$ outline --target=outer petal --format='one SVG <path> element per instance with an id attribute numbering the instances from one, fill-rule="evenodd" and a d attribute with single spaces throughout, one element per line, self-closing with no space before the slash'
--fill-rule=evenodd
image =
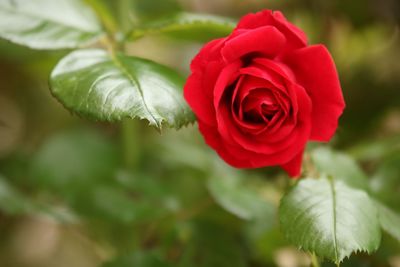
<path id="1" fill-rule="evenodd" d="M 236 29 L 254 29 L 260 27 L 269 25 L 274 26 L 286 36 L 289 49 L 305 47 L 307 44 L 307 38 L 304 32 L 288 21 L 286 19 L 282 13 L 278 11 L 274 12 L 270 10 L 264 10 L 262 11 L 244 16 L 240 21 Z"/>
<path id="2" fill-rule="evenodd" d="M 194 72 L 196 73 L 191 74 L 186 83 L 184 90 L 184 97 L 187 102 L 190 106 L 196 115 L 198 119 L 200 119 L 209 124 L 213 124 L 215 121 L 215 110 L 212 103 L 212 100 L 209 100 L 206 96 L 203 85 L 203 75 L 200 73 Z"/>
<path id="3" fill-rule="evenodd" d="M 203 136 L 206 143 L 216 151 L 222 159 L 230 165 L 237 168 L 247 168 L 252 167 L 251 163 L 246 159 L 253 157 L 243 149 L 232 147 L 227 148 L 227 144 L 223 143 L 220 136 L 214 127 L 209 126 L 205 124 L 198 120 L 199 129 Z"/>
<path id="4" fill-rule="evenodd" d="M 272 13 L 274 18 L 277 26 L 288 38 L 292 44 L 296 47 L 303 47 L 307 45 L 307 38 L 304 32 L 294 25 L 288 21 L 280 11 L 276 11 Z"/>
<path id="5" fill-rule="evenodd" d="M 289 55 L 286 61 L 294 72 L 299 83 L 305 88 L 311 99 L 313 104 L 312 119 L 312 130 L 310 139 L 317 141 L 329 141 L 335 132 L 338 124 L 338 119 L 342 113 L 345 107 L 345 103 L 343 97 L 337 72 L 333 60 L 326 48 L 322 45 L 317 45 L 297 50 Z"/>
<path id="6" fill-rule="evenodd" d="M 286 37 L 273 26 L 265 26 L 255 29 L 251 30 L 247 30 L 240 34 L 227 41 L 221 51 L 223 57 L 226 62 L 231 62 L 247 54 L 254 53 L 260 54 L 269 57 L 273 57 L 278 54 L 278 52 L 282 50 L 286 41 Z"/>
<path id="7" fill-rule="evenodd" d="M 201 70 L 211 61 L 216 61 L 221 60 L 220 51 L 226 39 L 227 38 L 219 38 L 221 39 L 216 39 L 211 41 L 204 45 L 200 51 L 194 58 L 191 63 L 191 68 L 192 72 L 196 71 Z"/>
<path id="8" fill-rule="evenodd" d="M 224 67 L 221 72 L 220 72 L 214 88 L 214 104 L 215 108 L 217 108 L 223 96 L 227 91 L 229 86 L 238 78 L 239 74 L 239 70 L 242 64 L 243 63 L 239 60 L 238 60 Z"/>
<path id="9" fill-rule="evenodd" d="M 199 53 L 193 60 L 191 64 L 192 73 L 187 80 L 184 89 L 184 97 L 198 118 L 206 123 L 211 124 L 215 124 L 215 110 L 213 106 L 213 87 L 218 76 L 222 68 L 222 58 L 218 62 L 219 51 L 222 46 L 224 39 L 212 41 L 205 45 Z M 210 60 L 214 59 L 214 61 Z"/>
<path id="10" fill-rule="evenodd" d="M 272 10 L 265 10 L 255 13 L 251 13 L 246 15 L 241 18 L 236 28 L 237 29 L 252 29 L 264 26 L 270 25 L 274 25 L 274 21 L 273 14 Z"/>
<path id="11" fill-rule="evenodd" d="M 289 176 L 296 178 L 300 176 L 301 172 L 302 161 L 303 157 L 304 149 L 302 151 L 295 156 L 292 160 L 285 164 L 281 165 L 281 169 L 282 168 L 287 172 Z"/>
<path id="12" fill-rule="evenodd" d="M 219 148 L 221 141 L 220 143 L 220 139 L 219 135 L 213 126 L 208 126 L 210 125 L 205 124 L 200 120 L 198 120 L 198 126 L 199 130 L 202 134 L 207 145 L 208 145 L 215 150 L 216 150 Z"/>

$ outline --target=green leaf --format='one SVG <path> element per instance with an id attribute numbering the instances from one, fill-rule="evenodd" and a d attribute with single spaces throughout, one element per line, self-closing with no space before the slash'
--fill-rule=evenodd
<path id="1" fill-rule="evenodd" d="M 337 263 L 341 262 L 344 258 L 350 256 L 353 252 L 364 251 L 369 253 L 376 250 L 380 243 L 381 235 L 377 209 L 375 204 L 365 192 L 347 186 L 344 182 L 323 178 L 317 180 L 313 179 L 304 179 L 298 182 L 281 200 L 280 213 L 280 217 L 281 227 L 288 240 L 302 249 L 316 253 L 318 256 L 327 258 Z"/>
<path id="2" fill-rule="evenodd" d="M 118 4 L 118 1 L 98 0 L 83 0 L 95 13 L 101 21 L 104 27 L 104 29 L 110 33 L 113 33 L 118 31 L 117 15 L 115 9 L 113 5 Z"/>
<path id="3" fill-rule="evenodd" d="M 240 218 L 246 220 L 252 220 L 263 217 L 268 216 L 269 218 L 274 217 L 275 209 L 270 203 L 261 197 L 260 192 L 258 192 L 248 184 L 245 184 L 245 178 L 234 175 L 226 174 L 211 178 L 208 181 L 208 189 L 215 200 L 222 208 Z"/>
<path id="4" fill-rule="evenodd" d="M 113 121 L 120 120 L 126 117 L 144 119 L 148 120 L 149 124 L 161 129 L 164 123 L 171 127 L 179 128 L 195 120 L 193 115 L 183 99 L 181 91 L 183 87 L 184 79 L 171 69 L 148 60 L 128 56 L 121 54 L 109 55 L 106 51 L 98 49 L 87 49 L 73 52 L 61 60 L 52 72 L 50 84 L 53 95 L 70 110 L 82 116 L 105 121 Z"/>
<path id="5" fill-rule="evenodd" d="M 376 200 L 376 204 L 378 208 L 379 216 L 380 223 L 382 228 L 388 233 L 395 238 L 400 242 L 400 215 L 389 208 L 387 207 L 383 204 L 377 201 Z"/>
<path id="6" fill-rule="evenodd" d="M 0 37 L 21 45 L 36 49 L 55 49 L 74 48 L 87 45 L 93 43 L 103 35 L 103 31 L 98 20 L 90 8 L 85 5 L 81 0 L 33 0 L 29 1 L 23 0 L 0 0 Z"/>
<path id="7" fill-rule="evenodd" d="M 352 158 L 346 154 L 334 151 L 326 147 L 321 147 L 312 151 L 311 156 L 315 166 L 321 175 L 330 176 L 334 177 L 336 179 L 340 179 L 348 185 L 355 188 L 366 190 L 368 189 L 368 179 L 366 175 Z"/>
<path id="8" fill-rule="evenodd" d="M 136 39 L 149 35 L 161 34 L 180 39 L 192 41 L 200 41 L 202 42 L 229 35 L 233 30 L 235 26 L 235 22 L 232 20 L 227 18 L 211 15 L 184 13 L 178 13 L 178 14 L 160 19 L 144 25 L 133 30 L 130 36 L 131 38 Z"/>

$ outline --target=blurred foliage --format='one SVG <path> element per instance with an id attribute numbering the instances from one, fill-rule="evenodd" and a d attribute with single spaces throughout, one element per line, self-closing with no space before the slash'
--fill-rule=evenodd
<path id="1" fill-rule="evenodd" d="M 224 164 L 203 142 L 195 126 L 189 126 L 178 131 L 164 130 L 159 134 L 141 121 L 134 125 L 137 134 L 128 143 L 122 125 L 87 121 L 69 113 L 51 95 L 47 84 L 50 71 L 66 52 L 33 51 L 0 40 L 0 235 L 0 267 L 89 267 L 93 266 L 116 267 L 134 266 L 149 267 L 180 266 L 218 267 L 309 266 L 309 256 L 294 249 L 282 235 L 278 225 L 277 210 L 282 193 L 293 183 L 274 168 L 255 170 L 234 170 Z M 348 154 L 333 152 L 322 146 L 306 155 L 305 166 L 310 171 L 343 177 L 342 181 L 352 188 L 366 188 L 375 199 L 388 207 L 383 224 L 394 230 L 398 219 L 391 213 L 400 212 L 400 40 L 399 34 L 400 2 L 396 0 L 323 1 L 319 0 L 150 0 L 85 0 L 102 18 L 109 31 L 123 23 L 118 15 L 121 9 L 131 9 L 130 20 L 132 25 L 151 25 L 156 18 L 166 21 L 177 12 L 204 13 L 236 19 L 244 14 L 265 8 L 281 10 L 307 33 L 311 43 L 324 42 L 331 50 L 339 71 L 347 107 L 332 145 Z M 198 36 L 195 29 L 186 26 L 177 34 L 155 34 L 135 41 L 134 45 L 127 48 L 130 54 L 138 55 L 176 67 L 187 75 L 190 60 L 201 46 L 198 42 L 215 36 Z M 397 232 L 383 235 L 381 248 L 371 256 L 360 253 L 343 262 L 343 266 L 400 266 L 400 244 L 395 238 Z M 129 164 L 131 155 L 136 161 L 134 168 Z M 127 154 L 128 150 L 136 150 L 136 155 Z M 227 29 L 222 28 L 215 32 L 219 35 Z M 313 161 L 317 169 L 308 168 Z M 321 266 L 334 266 L 326 261 Z M 149 40 L 157 44 L 149 46 Z"/>

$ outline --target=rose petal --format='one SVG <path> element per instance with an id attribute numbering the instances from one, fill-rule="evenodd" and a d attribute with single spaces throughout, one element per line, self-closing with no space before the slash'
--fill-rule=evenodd
<path id="1" fill-rule="evenodd" d="M 202 134 L 207 145 L 208 145 L 214 149 L 215 151 L 219 146 L 220 142 L 220 138 L 218 133 L 217 132 L 214 127 L 204 123 L 204 122 L 198 119 L 197 121 L 199 130 Z"/>
<path id="2" fill-rule="evenodd" d="M 203 81 L 201 73 L 193 72 L 189 77 L 184 88 L 184 97 L 187 102 L 192 109 L 198 119 L 200 119 L 209 124 L 215 124 L 215 111 L 212 100 L 209 100 L 203 90 L 202 81 Z"/>
<path id="3" fill-rule="evenodd" d="M 242 64 L 242 62 L 240 61 L 236 61 L 232 63 L 223 68 L 219 75 L 215 85 L 214 92 L 214 105 L 216 109 L 222 97 L 227 90 L 230 85 L 237 80 L 238 76 L 239 76 L 239 72 L 238 72 Z"/>
<path id="4" fill-rule="evenodd" d="M 241 129 L 242 130 L 246 132 L 256 134 L 265 129 L 266 125 L 262 124 L 263 123 L 259 124 L 249 123 L 243 120 L 242 100 L 237 96 L 243 84 L 249 85 L 249 83 L 244 83 L 246 77 L 245 76 L 241 76 L 238 81 L 235 88 L 232 96 L 231 105 L 231 109 L 233 117 L 233 118 L 238 125 Z"/>
<path id="5" fill-rule="evenodd" d="M 202 91 L 210 100 L 210 102 L 213 102 L 214 90 L 215 85 L 218 78 L 221 72 L 225 65 L 222 61 L 210 61 L 204 68 L 203 74 L 202 81 L 203 86 Z"/>
<path id="6" fill-rule="evenodd" d="M 203 71 L 203 68 L 211 61 L 219 60 L 221 56 L 220 51 L 226 39 L 227 38 L 222 38 L 214 40 L 213 40 L 203 46 L 203 47 L 200 51 L 194 58 L 191 63 L 190 69 L 191 67 L 192 72 L 199 71 Z"/>
<path id="7" fill-rule="evenodd" d="M 184 87 L 184 98 L 198 118 L 209 124 L 215 124 L 215 110 L 213 106 L 213 88 L 218 75 L 222 68 L 222 64 L 221 61 L 210 61 L 219 55 L 219 51 L 222 46 L 224 39 L 217 39 L 206 44 L 192 61 L 191 66 L 192 73 L 189 77 Z"/>
<path id="8" fill-rule="evenodd" d="M 252 29 L 264 26 L 273 25 L 275 20 L 272 14 L 273 14 L 272 10 L 264 10 L 256 13 L 251 13 L 246 15 L 241 18 L 236 28 L 237 29 Z"/>
<path id="9" fill-rule="evenodd" d="M 276 111 L 278 107 L 276 105 L 276 101 L 273 94 L 270 90 L 262 88 L 254 90 L 248 97 L 246 97 L 243 104 L 245 113 L 246 112 L 252 110 L 256 110 L 261 113 L 262 112 L 263 112 L 262 106 L 265 105 L 267 106 L 263 109 L 266 110 L 270 110 Z"/>
<path id="10" fill-rule="evenodd" d="M 296 178 L 300 176 L 301 172 L 302 161 L 303 159 L 304 149 L 296 155 L 293 159 L 286 163 L 281 165 L 281 169 L 282 168 L 287 172 L 289 176 Z"/>
<path id="11" fill-rule="evenodd" d="M 252 166 L 248 158 L 251 158 L 255 154 L 249 154 L 247 151 L 235 146 L 228 146 L 222 142 L 222 140 L 220 136 L 214 127 L 208 125 L 198 121 L 199 130 L 202 134 L 207 145 L 213 148 L 220 156 L 226 162 L 232 166 L 239 168 L 251 168 Z"/>
<path id="12" fill-rule="evenodd" d="M 297 48 L 304 47 L 307 45 L 308 41 L 307 42 L 307 37 L 304 32 L 293 24 L 288 21 L 280 11 L 275 11 L 274 13 L 273 11 L 273 16 L 277 25 L 278 29 L 285 34 L 285 35 L 288 39 L 288 44 L 292 44 L 293 48 Z"/>
<path id="13" fill-rule="evenodd" d="M 298 112 L 296 117 L 290 116 L 286 116 L 285 120 L 279 121 L 274 125 L 273 125 L 266 131 L 257 136 L 254 136 L 254 142 L 261 142 L 264 140 L 268 140 L 271 142 L 279 142 L 290 137 L 295 131 L 303 131 L 301 142 L 306 142 L 309 138 L 310 133 L 311 129 L 311 120 L 310 120 L 312 109 L 312 104 L 310 99 L 307 94 L 303 88 L 297 85 L 293 84 L 291 90 L 295 93 L 295 97 L 294 101 L 298 104 Z"/>
<path id="14" fill-rule="evenodd" d="M 310 138 L 316 141 L 329 141 L 335 132 L 338 124 L 338 119 L 342 113 L 345 107 L 345 103 L 343 97 L 338 75 L 333 60 L 324 45 L 316 45 L 298 50 L 288 56 L 286 60 L 287 64 L 291 67 L 294 72 L 299 83 L 303 85 L 313 102 L 312 123 L 312 130 Z"/>
<path id="15" fill-rule="evenodd" d="M 256 121 L 263 122 L 267 125 L 273 119 L 275 114 L 279 111 L 280 108 L 276 101 L 273 93 L 268 89 L 262 88 L 260 89 L 256 89 L 252 91 L 252 93 L 245 98 L 242 105 L 243 107 L 244 115 L 252 117 Z"/>
<path id="16" fill-rule="evenodd" d="M 260 163 L 265 164 L 266 160 L 280 164 L 288 161 L 291 157 L 299 152 L 305 145 L 309 136 L 309 129 L 311 128 L 307 122 L 302 122 L 297 125 L 296 129 L 290 135 L 285 138 L 281 138 L 281 140 L 277 142 L 272 142 L 268 139 L 255 138 L 253 135 L 246 134 L 240 131 L 235 124 L 229 109 L 226 105 L 222 104 L 218 109 L 217 116 L 218 130 L 224 143 L 230 144 L 232 146 L 238 146 L 246 150 L 262 155 L 262 156 L 256 158 L 252 158 L 253 165 L 257 165 L 261 166 Z"/>
<path id="17" fill-rule="evenodd" d="M 244 68 L 240 70 L 241 73 L 260 78 L 270 82 L 276 87 L 283 96 L 281 99 L 284 100 L 286 96 L 288 100 L 289 99 L 292 112 L 292 116 L 295 118 L 298 111 L 298 107 L 295 94 L 291 89 L 292 83 L 290 77 L 286 76 L 282 76 L 285 72 L 276 64 L 272 61 L 267 59 L 264 61 L 258 61 L 263 64 L 254 64 L 251 66 Z"/>
<path id="18" fill-rule="evenodd" d="M 272 71 L 286 80 L 293 82 L 297 80 L 294 74 L 290 68 L 283 63 L 278 61 L 275 61 L 265 58 L 258 57 L 253 59 L 253 66 L 255 66 L 262 69 L 266 68 Z"/>
<path id="19" fill-rule="evenodd" d="M 278 11 L 274 12 L 270 10 L 264 10 L 256 13 L 250 14 L 245 16 L 240 20 L 236 29 L 254 29 L 260 27 L 269 25 L 274 26 L 281 32 L 284 34 L 287 39 L 288 50 L 292 49 L 304 47 L 307 45 L 307 38 L 303 31 L 288 21 L 286 19 L 282 13 Z"/>
<path id="20" fill-rule="evenodd" d="M 236 87 L 232 97 L 232 101 L 234 101 L 239 107 L 240 112 L 243 107 L 243 102 L 246 97 L 254 90 L 263 89 L 274 87 L 271 83 L 265 80 L 259 78 L 246 75 L 242 75 L 241 78 L 239 86 Z"/>
<path id="21" fill-rule="evenodd" d="M 265 68 L 259 68 L 261 67 L 254 65 L 253 65 L 246 67 L 242 68 L 239 70 L 240 74 L 245 75 L 259 79 L 265 82 L 267 82 L 278 89 L 284 94 L 286 93 L 286 90 L 284 86 L 284 83 L 281 77 L 272 72 Z"/>
<path id="22" fill-rule="evenodd" d="M 285 36 L 274 27 L 270 26 L 264 26 L 256 29 L 248 30 L 232 38 L 227 40 L 224 46 L 221 51 L 222 56 L 226 62 L 231 62 L 236 60 L 250 53 L 255 54 L 261 54 L 267 57 L 273 57 L 278 54 L 278 52 L 282 50 L 284 45 L 286 41 Z"/>

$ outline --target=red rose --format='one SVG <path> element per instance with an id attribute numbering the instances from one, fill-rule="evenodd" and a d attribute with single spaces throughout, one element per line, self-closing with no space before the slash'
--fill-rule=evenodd
<path id="1" fill-rule="evenodd" d="M 307 141 L 329 141 L 337 128 L 338 120 L 345 106 L 335 65 L 327 49 L 322 45 L 308 46 L 305 34 L 286 20 L 282 13 L 266 10 L 258 13 L 244 16 L 235 29 L 228 37 L 214 40 L 205 45 L 192 62 L 191 67 L 192 73 L 188 79 L 184 89 L 185 98 L 197 116 L 199 128 L 207 143 L 230 165 L 240 168 L 254 168 L 275 165 L 279 165 L 292 176 L 300 175 L 302 157 Z"/>

